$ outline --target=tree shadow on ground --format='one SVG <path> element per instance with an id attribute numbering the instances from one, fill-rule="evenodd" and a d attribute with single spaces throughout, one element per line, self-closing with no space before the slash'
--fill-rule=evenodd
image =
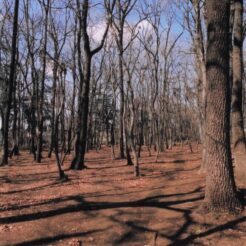
<path id="1" fill-rule="evenodd" d="M 194 235 L 191 235 L 184 239 L 178 240 L 176 240 L 172 243 L 168 245 L 170 246 L 177 246 L 190 245 L 190 243 L 194 241 L 194 240 L 199 238 L 208 236 L 214 233 L 224 231 L 228 229 L 230 229 L 246 221 L 246 216 L 242 217 L 232 221 L 230 221 L 222 225 L 217 226 L 208 230 L 204 232 L 199 233 Z"/>
<path id="2" fill-rule="evenodd" d="M 120 237 L 115 240 L 112 245 L 116 246 L 121 245 L 126 245 L 130 242 L 136 241 L 138 242 L 142 239 L 137 239 L 137 234 L 140 234 L 140 238 L 142 238 L 142 234 L 149 233 L 153 234 L 153 245 L 161 245 L 158 242 L 160 238 L 164 238 L 170 241 L 170 243 L 164 245 L 173 246 L 196 245 L 203 245 L 195 240 L 211 235 L 215 233 L 226 231 L 226 230 L 235 228 L 237 226 L 246 221 L 246 216 L 235 219 L 225 223 L 221 225 L 215 226 L 202 232 L 194 234 L 190 233 L 191 235 L 181 239 L 179 238 L 187 232 L 188 227 L 192 225 L 200 224 L 192 220 L 191 215 L 191 210 L 173 208 L 171 207 L 165 207 L 168 209 L 183 213 L 183 217 L 185 218 L 185 222 L 183 224 L 176 232 L 171 235 L 169 233 L 165 233 L 161 230 L 158 230 L 143 226 L 134 221 L 128 221 L 124 223 L 128 226 L 128 230 Z M 122 223 L 123 222 L 117 219 L 118 218 L 113 218 L 113 222 L 114 221 L 118 223 Z M 175 225 L 175 220 L 174 223 Z M 213 225 L 208 225 L 211 226 Z"/>
<path id="3" fill-rule="evenodd" d="M 92 170 L 101 170 L 106 169 L 106 170 L 110 169 L 114 169 L 126 167 L 128 165 L 125 164 L 123 165 L 119 165 L 111 166 L 113 165 L 109 166 L 99 167 L 98 166 L 94 167 L 90 166 L 87 166 L 87 169 Z"/>
<path id="4" fill-rule="evenodd" d="M 37 219 L 48 218 L 54 216 L 70 213 L 82 211 L 92 211 L 106 209 L 122 208 L 145 207 L 168 208 L 169 206 L 181 204 L 198 201 L 204 198 L 201 192 L 202 188 L 198 188 L 193 191 L 186 193 L 181 194 L 184 196 L 192 194 L 196 195 L 195 197 L 171 201 L 159 201 L 156 199 L 163 199 L 169 197 L 173 197 L 180 196 L 180 194 L 164 195 L 149 197 L 142 199 L 134 201 L 120 202 L 86 202 L 82 196 L 71 196 L 64 200 L 72 200 L 77 202 L 77 204 L 64 207 L 48 211 L 44 211 L 11 216 L 0 218 L 0 223 L 8 224 L 21 222 L 28 221 L 39 220 Z M 49 202 L 54 205 L 59 202 L 59 199 L 54 199 Z M 48 200 L 45 204 L 49 204 Z"/>
<path id="5" fill-rule="evenodd" d="M 76 237 L 80 237 L 87 236 L 94 233 L 102 231 L 103 230 L 92 230 L 90 231 L 83 232 L 79 232 L 68 234 L 62 234 L 54 236 L 53 236 L 27 241 L 20 243 L 15 244 L 14 246 L 25 246 L 42 245 L 46 245 L 49 243 L 56 242 L 62 240 Z"/>
<path id="6" fill-rule="evenodd" d="M 111 194 L 113 193 L 105 194 L 100 193 L 102 192 L 97 192 L 85 193 L 81 195 L 82 196 L 76 195 L 67 196 L 63 197 L 59 197 L 51 199 L 49 199 L 30 204 L 21 204 L 20 206 L 19 202 L 16 206 L 15 204 L 7 207 L 0 208 L 0 211 L 9 211 L 20 210 L 31 207 L 37 207 L 45 205 L 54 204 L 56 204 L 69 201 L 81 199 L 81 196 L 85 198 L 105 197 L 110 196 L 110 197 L 114 196 L 116 197 L 124 196 L 136 193 L 135 189 L 134 191 L 123 192 L 119 193 Z M 160 199 L 172 197 L 179 197 L 195 193 L 197 192 L 197 188 L 196 190 L 186 193 L 188 192 L 173 194 L 161 195 L 153 196 L 143 199 L 142 200 L 142 201 L 147 200 Z M 159 187 L 154 187 L 150 189 L 146 189 L 138 190 L 138 193 L 145 192 L 150 192 L 164 188 L 164 186 L 157 186 Z M 115 189 L 108 189 L 107 192 L 115 191 Z M 202 188 L 203 187 L 200 188 L 200 192 Z"/>
<path id="7" fill-rule="evenodd" d="M 156 236 L 156 241 L 159 237 L 163 237 L 171 241 L 170 246 L 179 245 L 189 245 L 197 239 L 231 228 L 241 223 L 246 221 L 246 217 L 245 216 L 215 227 L 209 229 L 203 232 L 197 234 L 193 234 L 185 238 L 180 239 L 186 233 L 191 225 L 197 223 L 192 219 L 191 214 L 193 210 L 191 207 L 187 209 L 177 207 L 177 205 L 194 202 L 201 200 L 203 197 L 202 186 L 189 192 L 163 195 L 151 196 L 146 198 L 133 201 L 113 202 L 86 202 L 82 196 L 71 196 L 48 200 L 44 204 L 52 204 L 54 208 L 59 203 L 67 201 L 72 201 L 78 203 L 73 205 L 64 205 L 63 207 L 47 211 L 44 211 L 11 216 L 0 218 L 0 223 L 8 224 L 29 221 L 34 221 L 39 219 L 48 218 L 55 216 L 77 212 L 84 212 L 86 213 L 108 209 L 140 208 L 147 207 L 165 209 L 180 213 L 185 222 L 173 233 L 165 233 L 140 224 L 136 221 L 120 221 L 117 216 L 109 217 L 113 221 L 128 227 L 128 230 L 122 235 L 113 241 L 112 240 L 112 245 L 116 245 L 125 244 L 132 240 L 136 240 L 136 236 L 135 233 L 144 233 L 149 232 Z M 95 229 L 94 231 L 82 232 L 60 235 L 33 240 L 21 243 L 16 245 L 39 245 L 54 242 L 64 239 L 76 237 L 82 237 L 97 232 Z M 36 207 L 44 203 L 35 204 Z M 242 193 L 246 193 L 244 189 Z"/>
<path id="8" fill-rule="evenodd" d="M 14 190 L 9 191 L 5 192 L 0 192 L 0 195 L 6 195 L 18 193 L 25 192 L 37 191 L 50 187 L 61 184 L 61 182 L 59 179 L 58 181 L 52 182 L 53 183 L 43 185 L 36 187 L 26 189 Z"/>

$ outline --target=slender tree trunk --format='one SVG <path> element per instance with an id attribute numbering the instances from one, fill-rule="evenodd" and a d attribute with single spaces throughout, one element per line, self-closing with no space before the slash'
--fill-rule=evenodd
<path id="1" fill-rule="evenodd" d="M 114 121 L 111 125 L 110 129 L 110 133 L 111 139 L 110 138 L 111 146 L 111 155 L 113 160 L 115 160 L 115 152 L 114 147 L 115 143 L 114 128 Z"/>
<path id="2" fill-rule="evenodd" d="M 51 139 L 49 151 L 48 156 L 50 159 L 51 157 L 54 146 L 55 136 L 55 114 L 56 100 L 57 78 L 58 80 L 57 75 L 58 66 L 57 62 L 54 62 L 53 73 L 53 77 L 52 94 L 52 110 L 51 127 Z M 56 55 L 55 56 L 56 58 Z"/>
<path id="3" fill-rule="evenodd" d="M 35 100 L 37 81 L 36 82 L 34 76 L 32 76 L 33 85 L 33 89 L 31 99 L 31 147 L 30 151 L 33 155 L 34 160 L 36 160 L 36 146 L 35 146 L 36 130 L 37 122 L 35 113 L 36 111 L 36 100 Z M 35 71 L 32 71 L 32 75 L 34 72 Z"/>
<path id="4" fill-rule="evenodd" d="M 15 74 L 14 82 L 13 95 L 13 109 L 14 113 L 13 126 L 12 133 L 13 143 L 11 153 L 10 155 L 19 155 L 19 149 L 18 144 L 19 146 L 18 139 L 18 131 L 17 127 L 18 121 L 18 116 L 17 99 L 17 81 L 16 72 Z M 17 56 L 16 60 L 18 61 L 18 55 Z M 18 54 L 18 52 L 16 53 Z"/>
<path id="5" fill-rule="evenodd" d="M 31 74 L 33 86 L 32 90 L 31 101 L 31 147 L 30 151 L 33 155 L 34 160 L 36 160 L 37 157 L 36 152 L 36 132 L 37 122 L 37 118 L 36 114 L 38 106 L 37 104 L 38 90 L 38 79 L 36 75 L 35 65 L 35 61 L 34 54 L 32 53 L 30 54 L 31 58 L 32 65 L 31 68 Z"/>
<path id="6" fill-rule="evenodd" d="M 13 30 L 12 37 L 11 58 L 10 71 L 10 75 L 8 83 L 8 95 L 6 104 L 6 108 L 4 114 L 4 140 L 2 165 L 8 164 L 8 159 L 9 143 L 8 139 L 9 133 L 9 120 L 11 108 L 13 91 L 15 82 L 14 84 L 16 65 L 15 63 L 16 59 L 17 44 L 18 26 L 18 20 L 19 0 L 15 0 L 14 15 Z"/>
<path id="7" fill-rule="evenodd" d="M 124 131 L 125 143 L 125 149 L 126 153 L 127 165 L 131 166 L 132 165 L 133 165 L 132 159 L 130 153 L 129 146 L 128 142 L 129 144 L 129 135 L 127 127 L 127 121 L 128 121 L 126 113 L 126 106 L 125 104 L 123 115 L 123 121 L 124 119 L 123 124 Z"/>
<path id="8" fill-rule="evenodd" d="M 43 134 L 44 114 L 43 110 L 44 106 L 44 95 L 46 71 L 46 53 L 47 49 L 48 29 L 48 16 L 50 5 L 50 0 L 47 0 L 47 5 L 46 3 L 44 7 L 45 11 L 45 16 L 44 31 L 43 50 L 42 71 L 41 88 L 39 100 L 38 115 L 38 126 L 37 145 L 37 162 L 40 163 L 42 158 L 43 140 Z"/>
<path id="9" fill-rule="evenodd" d="M 130 96 L 129 104 L 130 114 L 130 118 L 129 135 L 129 141 L 131 149 L 133 154 L 134 160 L 134 175 L 137 177 L 139 177 L 140 173 L 139 172 L 139 165 L 138 156 L 136 150 L 136 148 L 134 142 L 134 133 L 133 135 L 134 127 L 135 115 L 134 98 L 134 93 L 132 88 L 131 83 L 132 82 L 128 81 L 128 88 Z"/>
<path id="10" fill-rule="evenodd" d="M 195 21 L 196 31 L 194 40 L 195 46 L 195 50 L 197 63 L 198 75 L 198 92 L 199 114 L 199 120 L 201 131 L 200 133 L 202 145 L 202 163 L 199 172 L 205 172 L 206 170 L 206 162 L 207 158 L 206 157 L 205 138 L 206 116 L 205 108 L 206 102 L 206 65 L 205 48 L 203 34 L 202 26 L 201 9 L 201 2 L 200 0 L 196 0 L 192 2 L 195 10 Z"/>
<path id="11" fill-rule="evenodd" d="M 65 103 L 65 94 L 63 94 L 61 100 L 57 99 L 58 103 L 57 104 L 58 110 L 57 114 L 54 114 L 54 138 L 54 142 L 53 144 L 56 161 L 58 169 L 59 176 L 60 180 L 64 180 L 65 181 L 67 180 L 67 176 L 64 171 L 63 172 L 61 165 L 63 164 L 62 157 L 62 153 L 60 157 L 59 154 L 59 136 L 58 138 L 59 130 L 59 122 L 61 122 L 61 116 L 63 108 L 63 106 Z M 61 150 L 61 154 L 63 151 L 64 150 Z"/>
<path id="12" fill-rule="evenodd" d="M 122 51 L 123 47 L 119 47 L 120 51 L 119 52 L 119 69 L 120 83 L 119 88 L 120 86 L 120 110 L 119 115 L 120 113 L 119 122 L 119 158 L 121 159 L 125 158 L 124 151 L 124 112 L 124 84 L 123 65 L 123 53 Z M 123 46 L 122 42 L 124 42 L 121 39 L 121 46 Z M 123 37 L 122 38 L 123 40 Z"/>
<path id="13" fill-rule="evenodd" d="M 230 145 L 230 98 L 229 75 L 229 40 L 228 36 L 229 28 L 230 4 L 230 0 L 222 0 L 218 2 L 217 0 L 207 0 L 208 34 L 207 57 L 206 61 L 207 79 L 207 89 L 208 87 L 206 115 L 207 116 L 206 125 L 206 139 L 207 161 L 207 170 L 205 196 L 205 202 L 207 210 L 221 212 L 234 211 L 241 208 L 241 204 L 238 198 L 233 174 Z"/>
<path id="14" fill-rule="evenodd" d="M 71 112 L 68 132 L 68 136 L 67 149 L 67 153 L 70 154 L 71 150 L 71 145 L 72 135 L 74 123 L 74 110 L 75 104 L 76 88 L 76 71 L 74 70 L 73 73 L 73 93 L 72 97 Z M 76 68 L 72 68 L 74 69 L 75 69 Z"/>

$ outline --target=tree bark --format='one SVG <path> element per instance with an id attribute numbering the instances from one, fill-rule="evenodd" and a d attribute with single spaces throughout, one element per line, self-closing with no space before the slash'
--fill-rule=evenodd
<path id="1" fill-rule="evenodd" d="M 205 207 L 211 211 L 224 212 L 233 211 L 243 208 L 238 198 L 233 173 L 230 145 L 230 97 L 229 74 L 229 40 L 228 36 L 229 30 L 230 0 L 223 0 L 219 1 L 213 0 L 208 0 L 207 3 L 208 33 L 207 56 L 206 62 L 207 80 L 207 101 L 206 114 L 207 118 L 206 125 L 206 139 L 207 161 L 207 170 L 205 196 Z"/>

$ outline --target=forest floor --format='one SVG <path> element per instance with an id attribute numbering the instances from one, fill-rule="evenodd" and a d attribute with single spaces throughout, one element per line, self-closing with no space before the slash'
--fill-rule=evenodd
<path id="1" fill-rule="evenodd" d="M 9 166 L 0 167 L 0 245 L 89 245 L 95 246 L 114 245 L 158 246 L 173 245 L 198 245 L 235 246 L 246 245 L 246 211 L 239 215 L 200 214 L 197 211 L 204 197 L 204 175 L 198 173 L 201 162 L 200 151 L 194 148 L 194 153 L 190 152 L 188 146 L 177 147 L 160 154 L 158 163 L 155 163 L 155 153 L 150 158 L 147 151 L 143 151 L 140 163 L 141 177 L 135 178 L 133 174 L 133 167 L 125 165 L 125 160 L 111 160 L 111 150 L 105 147 L 100 152 L 92 151 L 86 155 L 86 163 L 88 169 L 81 171 L 67 170 L 72 156 L 69 156 L 63 167 L 69 177 L 69 181 L 61 182 L 57 179 L 58 175 L 54 157 L 51 159 L 45 158 L 41 164 L 35 163 L 27 152 L 22 152 L 20 156 L 12 159 Z"/>

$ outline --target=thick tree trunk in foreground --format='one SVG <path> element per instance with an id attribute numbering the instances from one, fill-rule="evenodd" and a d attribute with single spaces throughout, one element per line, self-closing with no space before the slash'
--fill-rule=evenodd
<path id="1" fill-rule="evenodd" d="M 243 64 L 242 57 L 243 35 L 242 31 L 243 17 L 243 0 L 234 0 L 234 15 L 233 50 L 232 60 L 233 72 L 232 96 L 232 139 L 233 147 L 235 151 L 240 151 L 244 152 L 246 150 L 245 139 L 242 108 L 242 80 Z"/>
<path id="2" fill-rule="evenodd" d="M 2 165 L 7 164 L 8 164 L 8 153 L 9 143 L 8 139 L 9 127 L 9 122 L 10 112 L 11 108 L 13 91 L 14 87 L 15 71 L 16 65 L 15 65 L 17 45 L 18 22 L 18 20 L 19 0 L 16 0 L 15 3 L 14 15 L 13 32 L 12 37 L 11 58 L 10 71 L 10 75 L 8 83 L 8 94 L 5 111 L 4 114 L 4 139 L 3 154 Z"/>
<path id="3" fill-rule="evenodd" d="M 206 135 L 207 165 L 207 171 L 205 195 L 205 204 L 208 210 L 222 212 L 234 211 L 242 207 L 238 198 L 233 174 L 230 145 L 230 98 L 229 75 L 229 39 L 228 35 L 229 31 L 230 0 L 223 0 L 219 1 L 215 0 L 208 0 L 206 3 L 207 7 L 208 27 L 208 34 L 207 57 L 206 63 L 207 75 L 207 103 L 206 114 L 207 118 Z"/>

